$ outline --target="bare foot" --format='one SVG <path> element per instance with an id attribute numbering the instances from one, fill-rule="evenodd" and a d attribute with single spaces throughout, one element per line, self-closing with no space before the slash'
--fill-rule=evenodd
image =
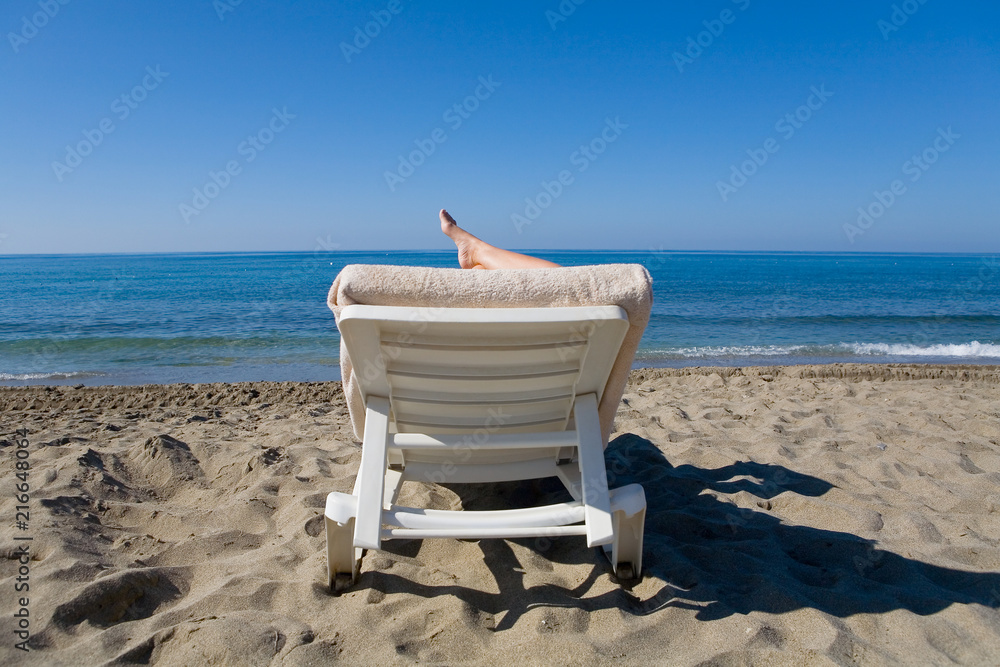
<path id="1" fill-rule="evenodd" d="M 460 228 L 447 211 L 443 209 L 440 212 L 441 228 L 443 233 L 453 240 L 457 246 L 459 264 L 464 269 L 525 269 L 558 267 L 559 265 L 550 261 L 495 247 Z"/>
<path id="2" fill-rule="evenodd" d="M 442 209 L 439 214 L 442 232 L 454 241 L 458 250 L 458 258 L 461 269 L 485 268 L 476 260 L 476 251 L 483 244 L 481 240 L 459 227 L 456 222 L 446 210 Z"/>

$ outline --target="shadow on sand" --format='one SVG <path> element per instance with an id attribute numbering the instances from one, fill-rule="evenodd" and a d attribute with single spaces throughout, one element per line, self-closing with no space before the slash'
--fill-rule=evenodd
<path id="1" fill-rule="evenodd" d="M 628 582 L 606 594 L 585 597 L 598 578 L 611 570 L 601 551 L 581 548 L 579 537 L 548 540 L 514 540 L 553 562 L 569 564 L 594 563 L 588 578 L 572 589 L 549 584 L 524 587 L 523 567 L 509 543 L 502 540 L 479 541 L 485 562 L 497 580 L 498 594 L 455 585 L 422 585 L 387 572 L 364 572 L 355 588 L 371 588 L 386 593 L 402 591 L 424 597 L 455 596 L 480 613 L 505 614 L 494 630 L 508 630 L 528 610 L 538 607 L 569 607 L 589 611 L 613 608 L 632 615 L 645 615 L 669 606 L 696 610 L 696 619 L 711 620 L 756 611 L 777 614 L 809 607 L 838 617 L 903 610 L 926 616 L 954 604 L 1000 606 L 1000 574 L 962 571 L 928 564 L 875 547 L 873 542 L 848 533 L 785 524 L 767 512 L 767 500 L 785 492 L 818 498 L 833 487 L 828 482 L 778 466 L 743 462 L 711 470 L 686 465 L 674 467 L 650 441 L 628 433 L 615 439 L 608 447 L 606 459 L 612 487 L 635 482 L 643 484 L 648 501 L 643 576 L 669 582 L 646 600 L 636 596 Z M 523 483 L 515 490 L 496 491 L 496 485 L 483 485 L 468 496 L 457 486 L 466 509 L 492 509 L 501 496 L 531 496 L 525 504 L 556 501 L 558 484 Z M 721 501 L 704 490 L 725 494 L 744 491 L 759 498 L 759 512 Z M 387 552 L 414 557 L 421 542 L 386 542 Z"/>

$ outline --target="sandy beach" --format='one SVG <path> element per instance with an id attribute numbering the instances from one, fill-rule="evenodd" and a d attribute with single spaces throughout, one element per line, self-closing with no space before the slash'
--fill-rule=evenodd
<path id="1" fill-rule="evenodd" d="M 386 551 L 366 554 L 357 587 L 337 598 L 326 587 L 322 509 L 328 491 L 350 491 L 361 458 L 339 383 L 254 383 L 117 387 L 0 387 L 0 469 L 3 473 L 0 579 L 0 662 L 7 664 L 319 665 L 339 661 L 349 664 L 645 664 L 714 665 L 997 664 L 1000 651 L 1000 366 L 857 365 L 728 369 L 704 368 L 633 370 L 606 455 L 612 485 L 641 482 L 648 498 L 644 576 L 639 583 L 618 583 L 601 555 L 575 538 L 548 540 L 388 542 Z M 558 485 L 542 481 L 468 488 L 409 486 L 403 492 L 449 508 L 483 509 L 556 495 Z M 16 528 L 18 429 L 26 429 L 30 519 Z M 17 650 L 18 617 L 27 608 L 31 652 Z"/>

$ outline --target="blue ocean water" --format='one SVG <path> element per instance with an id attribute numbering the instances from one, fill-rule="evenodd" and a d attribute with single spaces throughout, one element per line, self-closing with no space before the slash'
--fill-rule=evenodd
<path id="1" fill-rule="evenodd" d="M 338 332 L 324 299 L 340 268 L 354 262 L 456 267 L 454 252 L 315 252 L 295 253 L 32 256 L 0 256 L 0 384 L 123 384 L 263 380 L 338 380 Z M 623 262 L 644 264 L 654 277 L 655 307 L 636 361 L 636 366 L 755 365 L 850 362 L 1000 363 L 1000 257 L 993 255 L 881 255 L 696 253 L 655 251 L 643 252 L 537 252 L 541 256 L 565 265 Z"/>

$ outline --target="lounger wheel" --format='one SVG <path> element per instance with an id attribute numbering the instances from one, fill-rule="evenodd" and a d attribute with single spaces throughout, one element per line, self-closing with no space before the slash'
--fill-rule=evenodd
<path id="1" fill-rule="evenodd" d="M 348 573 L 337 573 L 334 577 L 331 583 L 331 591 L 338 594 L 342 593 L 351 587 L 355 582 L 354 577 Z"/>
<path id="2" fill-rule="evenodd" d="M 632 563 L 620 563 L 615 569 L 615 573 L 618 580 L 623 581 L 630 581 L 636 579 L 635 569 Z"/>
<path id="3" fill-rule="evenodd" d="M 338 594 L 346 590 L 356 582 L 358 574 L 360 550 L 356 550 L 353 545 L 354 523 L 353 517 L 347 524 L 340 524 L 327 517 L 326 522 L 328 578 L 328 583 L 332 592 Z"/>

